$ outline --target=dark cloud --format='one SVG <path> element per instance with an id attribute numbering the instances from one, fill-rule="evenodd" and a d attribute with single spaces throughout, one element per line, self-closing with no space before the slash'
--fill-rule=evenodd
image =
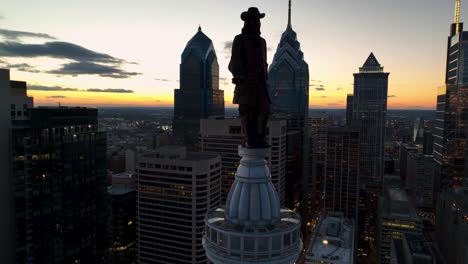
<path id="1" fill-rule="evenodd" d="M 60 75 L 70 75 L 75 76 L 82 75 L 98 75 L 102 77 L 115 78 L 119 79 L 132 77 L 141 74 L 136 72 L 128 72 L 120 68 L 120 66 L 116 66 L 106 65 L 89 62 L 74 62 L 72 63 L 64 64 L 61 68 L 56 70 L 48 71 L 48 73 Z"/>
<path id="2" fill-rule="evenodd" d="M 30 90 L 48 91 L 80 91 L 79 89 L 75 88 L 68 88 L 57 86 L 50 86 L 32 85 L 28 85 L 27 89 Z"/>
<path id="3" fill-rule="evenodd" d="M 114 93 L 133 93 L 135 92 L 131 90 L 114 88 L 102 89 L 93 88 L 85 89 L 72 88 L 57 86 L 52 86 L 32 85 L 28 85 L 27 89 L 29 90 L 50 91 L 70 91 L 89 92 L 93 92 Z"/>
<path id="4" fill-rule="evenodd" d="M 47 96 L 47 98 L 52 99 L 57 99 L 68 98 L 66 96 L 56 95 L 54 96 Z"/>
<path id="5" fill-rule="evenodd" d="M 343 104 L 339 102 L 336 102 L 332 103 L 328 103 L 328 106 L 342 106 Z"/>
<path id="6" fill-rule="evenodd" d="M 329 98 L 326 96 L 322 96 L 319 98 Z"/>
<path id="7" fill-rule="evenodd" d="M 77 61 L 86 62 L 115 63 L 119 64 L 124 63 L 124 61 L 106 54 L 93 51 L 72 43 L 64 42 L 47 42 L 43 44 L 25 44 L 17 42 L 8 42 L 0 43 L 0 56 L 11 57 L 27 57 L 31 58 L 38 57 L 48 57 L 62 59 L 69 59 Z"/>
<path id="8" fill-rule="evenodd" d="M 117 93 L 134 93 L 134 91 L 125 89 L 101 89 L 91 88 L 93 89 L 88 89 L 85 91 L 90 92 L 94 92 Z"/>
<path id="9" fill-rule="evenodd" d="M 337 90 L 343 90 L 345 88 L 341 87 L 337 87 L 336 91 Z"/>
<path id="10" fill-rule="evenodd" d="M 29 37 L 47 39 L 56 39 L 56 38 L 50 35 L 43 33 L 38 33 L 22 31 L 9 30 L 5 29 L 0 29 L 0 35 L 9 40 L 17 40 L 23 37 Z"/>
<path id="11" fill-rule="evenodd" d="M 316 87 L 315 90 L 320 91 L 324 91 L 327 90 L 323 87 Z"/>
<path id="12" fill-rule="evenodd" d="M 26 63 L 10 64 L 5 61 L 0 60 L 0 63 L 2 67 L 10 69 L 15 69 L 19 71 L 34 73 L 39 73 L 40 71 L 34 67 Z"/>
<path id="13" fill-rule="evenodd" d="M 155 80 L 163 82 L 169 82 L 170 80 L 169 79 L 165 79 L 155 78 Z"/>
<path id="14" fill-rule="evenodd" d="M 388 98 L 394 98 L 398 96 L 395 95 L 389 95 Z"/>

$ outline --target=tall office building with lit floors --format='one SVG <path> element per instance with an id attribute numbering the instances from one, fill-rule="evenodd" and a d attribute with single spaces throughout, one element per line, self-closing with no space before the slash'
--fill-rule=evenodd
<path id="1" fill-rule="evenodd" d="M 203 239 L 203 246 L 209 259 L 216 264 L 249 264 L 258 263 L 281 264 L 294 263 L 297 259 L 302 248 L 302 244 L 300 229 L 301 221 L 299 216 L 292 211 L 280 208 L 279 199 L 271 180 L 270 171 L 265 160 L 271 149 L 248 149 L 239 147 L 239 154 L 242 158 L 236 173 L 236 179 L 230 191 L 225 208 L 219 208 L 207 214 L 205 221 L 205 233 Z"/>

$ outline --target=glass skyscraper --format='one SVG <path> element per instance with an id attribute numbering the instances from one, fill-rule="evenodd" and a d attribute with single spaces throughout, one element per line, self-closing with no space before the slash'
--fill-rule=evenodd
<path id="1" fill-rule="evenodd" d="M 308 128 L 309 94 L 309 70 L 308 65 L 305 61 L 303 52 L 301 50 L 299 41 L 297 39 L 297 33 L 293 30 L 291 22 L 291 0 L 289 4 L 288 22 L 286 30 L 282 35 L 271 65 L 269 68 L 269 89 L 272 102 L 272 115 L 274 119 L 287 120 L 288 136 L 287 151 L 286 202 L 286 207 L 296 209 L 305 204 L 302 200 L 305 199 L 298 190 L 307 186 L 309 153 L 308 144 Z M 303 190 L 302 193 L 308 192 Z"/>
<path id="2" fill-rule="evenodd" d="M 352 118 L 352 126 L 359 128 L 360 142 L 360 182 L 361 186 L 371 183 L 381 183 L 384 169 L 383 163 L 384 159 L 384 149 L 385 129 L 387 106 L 388 78 L 389 73 L 385 73 L 373 53 L 371 53 L 365 62 L 363 66 L 359 69 L 359 73 L 354 73 L 354 92 L 352 101 L 353 105 Z"/>
<path id="3" fill-rule="evenodd" d="M 185 145 L 192 150 L 196 150 L 197 147 L 200 119 L 207 118 L 211 116 L 224 116 L 224 91 L 219 89 L 219 67 L 215 50 L 211 39 L 206 36 L 199 27 L 198 31 L 187 44 L 181 56 L 180 73 L 180 89 L 174 90 L 174 112 L 173 131 L 177 144 Z"/>

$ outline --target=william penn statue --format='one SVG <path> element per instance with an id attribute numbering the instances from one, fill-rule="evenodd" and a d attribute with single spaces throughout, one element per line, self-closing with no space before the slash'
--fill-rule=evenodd
<path id="1" fill-rule="evenodd" d="M 241 34 L 235 37 L 233 43 L 231 60 L 229 64 L 229 69 L 233 75 L 232 81 L 236 85 L 234 93 L 233 104 L 239 104 L 239 113 L 241 120 L 244 133 L 246 137 L 245 147 L 250 148 L 265 148 L 270 147 L 266 141 L 266 127 L 270 113 L 270 107 L 271 101 L 268 90 L 267 77 L 267 54 L 266 41 L 261 36 L 260 28 L 261 26 L 260 19 L 264 18 L 265 14 L 259 12 L 258 8 L 252 7 L 241 14 L 241 18 L 244 22 L 244 26 Z"/>

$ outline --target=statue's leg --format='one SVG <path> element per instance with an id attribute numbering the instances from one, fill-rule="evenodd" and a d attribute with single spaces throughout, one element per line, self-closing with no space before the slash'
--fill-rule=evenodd
<path id="1" fill-rule="evenodd" d="M 269 119 L 270 113 L 270 106 L 269 102 L 266 101 L 268 100 L 262 100 L 264 101 L 260 103 L 259 108 L 259 113 L 257 122 L 258 126 L 258 134 L 259 144 L 260 144 L 264 147 L 268 146 L 268 143 L 266 139 L 267 129 L 267 124 Z"/>
<path id="2" fill-rule="evenodd" d="M 246 104 L 240 104 L 239 107 L 239 112 L 241 121 L 242 129 L 243 132 L 245 136 L 245 142 L 248 147 L 255 147 L 256 143 L 256 119 L 255 121 L 256 116 L 254 111 L 255 111 L 254 107 L 252 107 Z"/>

